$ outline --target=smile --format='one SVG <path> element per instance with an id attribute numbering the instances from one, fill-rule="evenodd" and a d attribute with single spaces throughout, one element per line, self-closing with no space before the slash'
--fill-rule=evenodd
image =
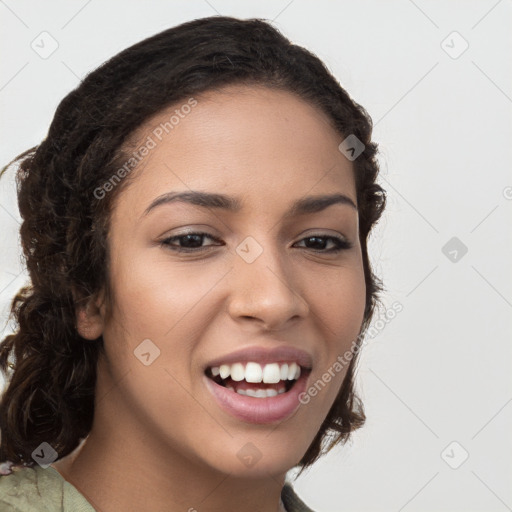
<path id="1" fill-rule="evenodd" d="M 252 361 L 245 363 L 224 364 L 207 368 L 204 375 L 207 386 L 221 408 L 225 411 L 241 420 L 252 423 L 269 423 L 286 419 L 300 406 L 299 396 L 305 389 L 311 369 L 302 367 L 295 362 L 261 364 Z"/>
<path id="2" fill-rule="evenodd" d="M 238 362 L 231 365 L 226 364 L 209 368 L 206 374 L 217 383 L 236 393 L 257 398 L 265 398 L 275 396 L 286 392 L 290 390 L 296 380 L 298 380 L 301 374 L 301 368 L 296 362 L 282 363 L 273 363 L 261 365 L 259 363 L 250 361 L 245 364 Z"/>

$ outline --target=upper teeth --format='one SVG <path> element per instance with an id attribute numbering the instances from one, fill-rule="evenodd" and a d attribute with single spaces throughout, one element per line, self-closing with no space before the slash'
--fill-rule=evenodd
<path id="1" fill-rule="evenodd" d="M 240 381 L 245 380 L 250 383 L 277 383 L 281 380 L 295 380 L 300 377 L 301 369 L 295 362 L 282 364 L 278 363 L 273 363 L 262 365 L 255 362 L 247 362 L 244 368 L 244 363 L 235 363 L 231 365 L 224 364 L 219 367 L 212 367 L 211 369 L 213 376 L 220 375 L 223 380 L 229 377 L 235 381 Z"/>

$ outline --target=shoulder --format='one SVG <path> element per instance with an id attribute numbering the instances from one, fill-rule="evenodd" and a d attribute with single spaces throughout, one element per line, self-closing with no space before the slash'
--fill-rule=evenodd
<path id="1" fill-rule="evenodd" d="M 38 493 L 37 474 L 34 468 L 18 468 L 14 467 L 11 474 L 0 476 L 0 499 L 1 509 L 14 512 L 36 512 L 36 507 L 41 505 Z"/>
<path id="2" fill-rule="evenodd" d="M 287 512 L 315 512 L 305 504 L 298 496 L 295 492 L 291 483 L 287 481 L 284 485 L 281 494 L 281 498 L 285 507 Z"/>
<path id="3" fill-rule="evenodd" d="M 95 512 L 92 507 L 78 491 L 75 487 L 68 482 L 51 466 L 45 469 L 39 466 L 14 468 L 10 474 L 0 476 L 0 511 L 5 512 Z"/>

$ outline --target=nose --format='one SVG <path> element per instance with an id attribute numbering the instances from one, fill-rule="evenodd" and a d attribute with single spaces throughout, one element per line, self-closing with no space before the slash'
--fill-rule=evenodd
<path id="1" fill-rule="evenodd" d="M 285 256 L 279 253 L 279 249 L 272 244 L 266 243 L 260 256 L 250 264 L 235 252 L 234 261 L 234 267 L 230 277 L 232 283 L 228 310 L 231 317 L 236 321 L 243 319 L 249 319 L 260 324 L 266 331 L 277 331 L 283 329 L 287 323 L 306 317 L 309 311 L 308 303 L 303 297 L 298 282 L 297 276 L 293 274 L 293 267 L 286 264 Z"/>

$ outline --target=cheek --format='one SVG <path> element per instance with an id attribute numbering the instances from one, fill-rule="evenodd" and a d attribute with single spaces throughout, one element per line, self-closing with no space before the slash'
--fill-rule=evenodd
<path id="1" fill-rule="evenodd" d="M 363 267 L 356 265 L 351 266 L 339 267 L 336 272 L 323 275 L 323 279 L 317 276 L 316 283 L 310 282 L 308 299 L 312 308 L 312 317 L 323 340 L 323 349 L 319 351 L 319 360 L 316 370 L 310 383 L 313 387 L 308 392 L 312 405 L 319 408 L 318 416 L 323 418 L 336 398 L 350 363 L 363 320 L 366 298 L 366 287 Z"/>
<path id="2" fill-rule="evenodd" d="M 363 320 L 366 298 L 366 287 L 363 268 L 356 266 L 342 268 L 341 266 L 338 272 L 327 273 L 321 278 L 310 280 L 308 298 L 311 307 L 315 309 L 315 317 L 320 320 L 327 339 L 335 340 L 338 346 L 344 346 L 348 338 L 355 339 L 358 335 Z"/>
<path id="3" fill-rule="evenodd" d="M 117 312 L 129 331 L 134 331 L 144 337 L 166 338 L 171 330 L 175 332 L 180 329 L 184 319 L 189 323 L 190 319 L 197 316 L 194 312 L 201 301 L 215 285 L 224 272 L 217 268 L 213 271 L 206 271 L 195 263 L 170 261 L 163 249 L 153 248 L 144 255 L 134 253 L 129 257 L 126 252 L 122 260 L 118 260 L 112 279 L 116 298 Z"/>

